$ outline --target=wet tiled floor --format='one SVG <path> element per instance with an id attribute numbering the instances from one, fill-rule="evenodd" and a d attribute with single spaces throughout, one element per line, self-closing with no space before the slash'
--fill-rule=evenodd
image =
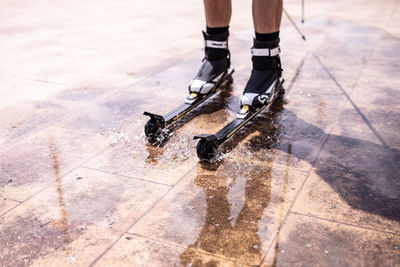
<path id="1" fill-rule="evenodd" d="M 371 1 L 306 1 L 306 23 L 300 26 L 308 38 L 304 43 L 287 18 L 282 19 L 281 42 L 286 93 L 284 101 L 276 104 L 220 147 L 217 161 L 203 164 L 197 160 L 195 134 L 214 133 L 234 117 L 239 107 L 238 101 L 251 69 L 249 49 L 252 41 L 251 8 L 249 3 L 234 1 L 230 43 L 234 72 L 234 83 L 203 104 L 175 127 L 168 139 L 159 146 L 152 146 L 145 140 L 143 129 L 147 119 L 142 112 L 165 113 L 183 101 L 187 87 L 201 60 L 203 18 L 201 1 L 105 1 L 65 2 L 43 0 L 32 2 L 20 1 L 2 1 L 0 10 L 0 48 L 3 56 L 0 65 L 0 249 L 0 266 L 363 266 L 400 266 L 400 21 L 397 15 L 400 7 L 397 0 Z M 300 1 L 284 1 L 285 9 L 300 23 Z"/>

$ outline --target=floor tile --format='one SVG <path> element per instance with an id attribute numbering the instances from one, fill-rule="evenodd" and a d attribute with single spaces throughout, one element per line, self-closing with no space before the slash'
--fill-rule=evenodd
<path id="1" fill-rule="evenodd" d="M 291 214 L 290 215 L 280 233 L 280 237 L 278 242 L 272 246 L 262 266 L 353 266 L 396 266 L 400 260 L 399 247 L 400 237 L 396 235 L 385 234 L 378 232 L 331 222 L 301 215 Z"/>
<path id="2" fill-rule="evenodd" d="M 9 265 L 22 265 L 28 263 L 33 263 L 37 265 L 55 265 L 59 266 L 74 263 L 78 265 L 87 265 L 121 235 L 153 205 L 166 193 L 169 187 L 85 169 L 77 169 L 65 176 L 58 176 L 52 185 L 0 218 L 0 222 L 3 241 L 0 249 L 3 263 Z"/>

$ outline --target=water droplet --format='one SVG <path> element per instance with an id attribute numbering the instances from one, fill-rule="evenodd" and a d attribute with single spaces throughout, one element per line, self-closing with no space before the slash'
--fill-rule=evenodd
<path id="1" fill-rule="evenodd" d="M 253 248 L 257 249 L 258 247 L 258 245 L 254 245 Z"/>
<path id="2" fill-rule="evenodd" d="M 311 246 L 313 245 L 308 243 L 305 245 L 309 248 L 313 247 Z"/>
<path id="3" fill-rule="evenodd" d="M 325 254 L 329 254 L 329 251 L 327 250 L 324 251 Z"/>
<path id="4" fill-rule="evenodd" d="M 74 256 L 68 256 L 67 259 L 71 261 L 76 261 L 76 257 Z"/>
<path id="5" fill-rule="evenodd" d="M 279 251 L 283 254 L 285 253 L 285 250 L 283 250 Z"/>

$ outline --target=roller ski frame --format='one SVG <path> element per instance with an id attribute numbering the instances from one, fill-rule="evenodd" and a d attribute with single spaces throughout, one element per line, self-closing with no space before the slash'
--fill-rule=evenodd
<path id="1" fill-rule="evenodd" d="M 237 114 L 236 118 L 228 124 L 215 134 L 201 134 L 194 137 L 194 139 L 200 139 L 197 145 L 197 155 L 201 161 L 208 161 L 212 160 L 215 156 L 217 152 L 218 147 L 228 139 L 235 134 L 250 121 L 254 119 L 257 115 L 267 108 L 269 108 L 276 100 L 281 101 L 286 90 L 283 87 L 284 80 L 281 76 L 275 83 L 272 87 L 274 88 L 274 92 L 270 95 L 269 99 L 265 103 L 265 104 L 253 110 L 250 109 L 249 106 L 243 106 L 241 110 Z"/>
<path id="2" fill-rule="evenodd" d="M 191 111 L 221 90 L 226 85 L 233 83 L 233 79 L 232 75 L 235 69 L 229 69 L 218 82 L 216 82 L 213 88 L 208 94 L 202 94 L 192 93 L 186 98 L 184 103 L 179 106 L 171 111 L 163 115 L 154 114 L 149 112 L 145 112 L 142 114 L 150 117 L 145 126 L 145 133 L 147 140 L 152 143 L 161 142 L 166 134 L 169 128 Z"/>

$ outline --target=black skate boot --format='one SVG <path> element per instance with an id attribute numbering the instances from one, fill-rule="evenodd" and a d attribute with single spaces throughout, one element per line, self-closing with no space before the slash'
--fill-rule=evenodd
<path id="1" fill-rule="evenodd" d="M 203 32 L 205 43 L 205 56 L 202 62 L 202 64 L 196 76 L 189 84 L 189 91 L 190 95 L 186 98 L 185 103 L 190 104 L 197 100 L 198 98 L 211 93 L 222 83 L 226 80 L 231 83 L 233 78 L 228 73 L 230 66 L 230 53 L 228 47 L 228 40 L 229 32 L 227 31 L 220 34 L 213 34 L 213 35 Z"/>
<path id="2" fill-rule="evenodd" d="M 280 51 L 279 42 L 279 38 L 272 41 L 260 41 L 254 38 L 254 45 L 251 50 L 253 65 L 253 70 L 242 95 L 240 99 L 241 111 L 237 114 L 237 118 L 245 118 L 248 114 L 265 105 L 274 100 L 275 90 L 279 90 L 278 85 L 284 80 L 281 78 L 282 74 L 281 62 L 279 55 Z"/>

